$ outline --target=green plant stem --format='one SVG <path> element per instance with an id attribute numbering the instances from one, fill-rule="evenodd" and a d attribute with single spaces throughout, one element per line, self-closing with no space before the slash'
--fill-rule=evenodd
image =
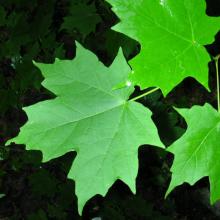
<path id="1" fill-rule="evenodd" d="M 219 83 L 219 72 L 218 63 L 220 56 L 219 54 L 218 56 L 217 56 L 213 59 L 215 60 L 216 72 L 216 76 L 217 90 L 217 100 L 218 112 L 220 112 L 220 91 L 219 86 L 220 88 Z"/>
<path id="2" fill-rule="evenodd" d="M 128 101 L 134 101 L 141 98 L 154 92 L 160 89 L 157 87 L 147 92 L 133 98 Z"/>

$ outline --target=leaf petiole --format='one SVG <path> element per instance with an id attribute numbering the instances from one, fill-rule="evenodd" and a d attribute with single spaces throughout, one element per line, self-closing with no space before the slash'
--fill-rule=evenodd
<path id="1" fill-rule="evenodd" d="M 217 90 L 217 100 L 218 112 L 220 112 L 220 90 L 219 86 L 220 88 L 219 81 L 219 72 L 218 63 L 220 56 L 220 54 L 215 57 L 214 58 L 216 70 L 216 76 Z"/>
<path id="2" fill-rule="evenodd" d="M 160 89 L 158 88 L 160 87 L 157 87 L 153 89 L 140 95 L 133 98 L 128 101 L 134 101 L 141 98 L 154 92 Z"/>

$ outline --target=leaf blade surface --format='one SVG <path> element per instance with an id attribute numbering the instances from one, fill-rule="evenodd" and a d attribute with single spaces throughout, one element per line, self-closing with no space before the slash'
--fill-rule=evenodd
<path id="1" fill-rule="evenodd" d="M 187 130 L 184 135 L 167 149 L 167 150 L 175 155 L 175 158 L 171 169 L 172 173 L 172 177 L 170 185 L 167 191 L 167 194 L 171 192 L 175 187 L 185 182 L 186 182 L 192 185 L 200 179 L 206 176 L 209 177 L 211 193 L 211 203 L 213 203 L 220 199 L 219 181 L 220 169 L 220 165 L 219 160 L 220 156 L 219 143 L 220 121 L 220 116 L 218 112 L 211 106 L 208 103 L 203 106 L 195 106 L 190 109 L 184 109 L 178 110 L 180 114 L 184 117 L 186 121 L 188 126 Z"/>

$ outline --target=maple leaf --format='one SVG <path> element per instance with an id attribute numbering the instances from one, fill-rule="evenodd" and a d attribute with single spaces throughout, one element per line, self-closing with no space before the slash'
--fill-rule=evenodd
<path id="1" fill-rule="evenodd" d="M 167 195 L 177 186 L 185 182 L 186 182 L 192 185 L 200 179 L 205 176 L 209 176 L 211 192 L 211 203 L 213 203 L 220 199 L 220 164 L 219 160 L 220 156 L 219 140 L 220 130 L 220 115 L 213 107 L 208 104 L 203 105 L 205 106 L 195 106 L 190 109 L 179 109 L 178 111 L 185 119 L 187 123 L 188 127 L 184 135 L 170 146 L 167 150 L 175 155 L 175 158 L 171 169 L 172 173 L 172 179 L 166 195 Z"/>
<path id="2" fill-rule="evenodd" d="M 133 84 L 139 85 L 143 88 L 154 86 L 160 87 L 165 95 L 175 86 L 185 78 L 190 76 L 195 78 L 208 89 L 208 62 L 210 58 L 203 45 L 211 43 L 214 39 L 214 35 L 218 32 L 219 28 L 220 18 L 213 18 L 205 15 L 205 1 L 197 0 L 180 0 L 176 1 L 170 0 L 166 1 L 162 0 L 144 0 L 140 1 L 134 0 L 107 0 L 113 6 L 113 10 L 121 20 L 113 29 L 129 36 L 140 42 L 141 46 L 141 53 L 134 58 L 130 62 L 133 72 L 129 77 Z"/>
<path id="3" fill-rule="evenodd" d="M 70 9 L 70 15 L 64 18 L 64 23 L 62 24 L 61 29 L 65 29 L 72 32 L 73 31 L 79 31 L 84 37 L 90 33 L 95 31 L 96 25 L 102 21 L 102 20 L 98 13 L 97 12 L 95 5 L 95 3 L 90 4 L 86 4 L 83 2 L 71 2 Z"/>
<path id="4" fill-rule="evenodd" d="M 68 176 L 75 180 L 79 211 L 81 213 L 84 205 L 90 198 L 97 194 L 105 195 L 110 187 L 118 178 L 127 184 L 134 193 L 135 191 L 135 180 L 138 169 L 138 147 L 143 144 L 148 144 L 163 147 L 158 135 L 156 127 L 151 118 L 151 112 L 142 105 L 133 101 L 128 101 L 129 96 L 135 88 L 129 87 L 117 90 L 111 89 L 118 83 L 126 79 L 130 69 L 121 51 L 119 53 L 112 65 L 108 68 L 98 61 L 95 55 L 78 45 L 76 58 L 72 61 L 67 61 L 56 59 L 55 64 L 44 64 L 36 63 L 36 66 L 40 68 L 44 77 L 43 86 L 53 92 L 57 97 L 53 100 L 44 101 L 25 108 L 24 109 L 28 116 L 28 122 L 22 127 L 18 136 L 8 142 L 15 142 L 18 144 L 26 144 L 27 149 L 37 149 L 43 151 L 43 160 L 46 161 L 60 156 L 71 151 L 76 151 L 77 155 Z"/>

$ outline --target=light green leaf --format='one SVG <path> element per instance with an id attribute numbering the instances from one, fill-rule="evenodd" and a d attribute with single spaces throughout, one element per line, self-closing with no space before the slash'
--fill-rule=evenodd
<path id="1" fill-rule="evenodd" d="M 205 11 L 205 0 L 180 0 L 176 1 L 172 0 L 107 0 L 113 5 L 113 10 L 122 21 L 114 27 L 114 30 L 124 33 L 140 42 L 141 46 L 141 50 L 140 54 L 130 61 L 130 63 L 134 72 L 130 76 L 131 81 L 135 84 L 139 85 L 143 88 L 154 86 L 160 87 L 165 95 L 177 84 L 181 82 L 186 77 L 190 76 L 195 78 L 208 89 L 208 62 L 210 58 L 203 45 L 211 43 L 214 39 L 214 35 L 218 32 L 220 25 L 220 18 L 214 18 L 206 16 Z"/>
<path id="2" fill-rule="evenodd" d="M 43 153 L 44 162 L 72 151 L 77 151 L 77 156 L 69 173 L 69 177 L 76 181 L 76 193 L 78 197 L 78 202 L 79 212 L 81 213 L 84 205 L 90 198 L 97 194 L 105 195 L 113 183 L 118 179 L 124 181 L 134 193 L 135 191 L 135 180 L 138 169 L 138 147 L 143 144 L 157 145 L 163 147 L 158 135 L 157 130 L 151 119 L 151 112 L 139 103 L 127 101 L 134 89 L 130 87 L 117 90 L 112 90 L 113 86 L 126 79 L 130 69 L 121 51 L 116 58 L 113 64 L 108 68 L 98 61 L 95 55 L 78 45 L 76 58 L 72 61 L 63 61 L 56 59 L 54 64 L 37 64 L 46 80 L 42 81 L 44 86 L 58 96 L 54 100 L 44 101 L 28 107 L 24 108 L 29 120 L 21 129 L 20 135 L 12 140 L 18 144 L 26 144 L 28 149 L 40 149 Z"/>
<path id="3" fill-rule="evenodd" d="M 168 148 L 168 151 L 172 152 L 175 156 L 175 158 L 171 169 L 172 173 L 172 178 L 167 194 L 171 192 L 175 187 L 185 182 L 186 182 L 192 185 L 200 179 L 205 176 L 209 176 L 211 193 L 211 203 L 213 203 L 220 199 L 220 154 L 220 115 L 213 107 L 208 104 L 203 105 L 205 106 L 195 106 L 190 109 L 186 109 L 178 110 L 180 114 L 184 117 L 186 121 L 188 126 L 187 130 L 184 135 Z"/>

